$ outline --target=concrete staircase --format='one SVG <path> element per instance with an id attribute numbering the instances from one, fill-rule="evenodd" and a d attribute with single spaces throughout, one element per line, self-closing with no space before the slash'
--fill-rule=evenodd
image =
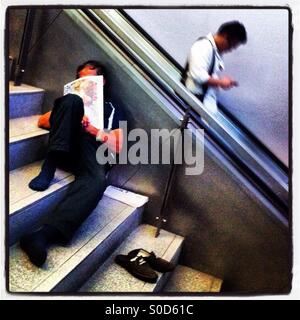
<path id="1" fill-rule="evenodd" d="M 158 281 L 154 284 L 146 283 L 135 278 L 124 269 L 114 263 L 115 256 L 120 253 L 126 254 L 132 249 L 143 248 L 149 251 L 153 251 L 159 256 L 177 264 L 184 239 L 163 229 L 159 237 L 155 238 L 155 227 L 148 225 L 142 224 L 142 213 L 149 198 L 118 188 L 109 186 L 95 209 L 78 230 L 71 242 L 65 246 L 54 246 L 49 249 L 47 261 L 42 268 L 35 267 L 20 248 L 18 241 L 22 234 L 34 230 L 43 224 L 43 221 L 65 195 L 68 188 L 75 178 L 71 174 L 58 169 L 49 188 L 43 192 L 36 192 L 28 188 L 29 181 L 38 174 L 46 148 L 48 136 L 48 131 L 37 127 L 37 120 L 41 111 L 41 104 L 43 100 L 44 90 L 25 85 L 16 88 L 10 83 L 9 116 L 9 166 L 10 170 L 9 177 L 9 272 L 9 292 L 31 292 L 40 293 L 44 292 L 71 293 L 79 292 L 83 293 L 132 292 L 140 293 L 153 292 L 210 292 L 216 292 L 220 290 L 221 280 L 202 274 L 195 270 L 181 266 L 177 267 L 173 273 L 159 274 Z M 185 280 L 191 281 L 198 286 L 188 286 Z"/>

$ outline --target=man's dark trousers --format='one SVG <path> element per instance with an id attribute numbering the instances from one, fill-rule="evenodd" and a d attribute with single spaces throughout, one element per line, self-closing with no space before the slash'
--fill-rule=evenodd
<path id="1" fill-rule="evenodd" d="M 102 197 L 106 187 L 106 174 L 105 166 L 99 164 L 96 159 L 96 151 L 100 144 L 94 137 L 83 131 L 81 123 L 84 114 L 83 101 L 79 96 L 73 94 L 69 94 L 55 100 L 54 107 L 51 114 L 50 121 L 51 128 L 50 131 L 48 152 L 55 152 L 55 154 L 65 154 L 69 160 L 73 172 L 75 176 L 75 180 L 70 186 L 65 197 L 59 204 L 45 223 L 59 230 L 63 238 L 64 242 L 69 242 L 75 232 L 94 209 Z"/>

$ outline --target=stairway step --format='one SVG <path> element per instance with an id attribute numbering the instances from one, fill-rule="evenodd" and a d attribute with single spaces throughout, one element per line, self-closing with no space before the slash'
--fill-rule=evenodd
<path id="1" fill-rule="evenodd" d="M 13 119 L 10 120 L 9 133 L 9 142 L 12 143 L 22 140 L 30 138 L 35 136 L 48 134 L 49 131 L 38 127 L 37 125 L 40 115 L 31 115 L 33 116 L 24 117 Z"/>
<path id="2" fill-rule="evenodd" d="M 142 215 L 143 207 L 136 208 L 111 198 L 104 195 L 96 208 L 79 229 L 71 242 L 68 246 L 54 246 L 49 249 L 47 261 L 42 268 L 38 268 L 31 264 L 27 257 L 17 244 L 10 248 L 9 273 L 10 292 L 17 288 L 17 292 L 75 292 L 96 270 L 132 231 L 140 224 Z"/>
<path id="3" fill-rule="evenodd" d="M 164 286 L 163 292 L 179 292 L 183 293 L 194 292 L 220 292 L 222 283 L 222 280 L 210 275 L 203 273 L 199 271 L 182 265 L 178 265 L 174 271 L 165 287 Z"/>
<path id="4" fill-rule="evenodd" d="M 55 176 L 49 188 L 43 192 L 39 192 L 32 190 L 28 187 L 28 183 L 40 172 L 42 161 L 39 161 L 11 171 L 10 170 L 9 177 L 9 243 L 11 245 L 17 241 L 24 230 L 30 231 L 42 224 L 42 220 L 52 211 L 57 203 L 65 194 L 69 185 L 74 179 L 72 175 L 59 169 L 56 170 Z"/>
<path id="5" fill-rule="evenodd" d="M 145 282 L 135 278 L 123 268 L 118 265 L 114 262 L 115 256 L 118 254 L 126 254 L 133 249 L 142 248 L 146 249 L 148 251 L 154 251 L 156 255 L 172 262 L 177 263 L 184 238 L 161 229 L 160 237 L 156 238 L 155 237 L 156 228 L 150 225 L 143 224 L 138 227 L 107 260 L 84 285 L 80 288 L 80 292 L 134 292 L 138 293 L 145 292 L 157 292 L 161 290 L 171 273 L 159 274 L 159 278 L 155 284 Z"/>
<path id="6" fill-rule="evenodd" d="M 9 120 L 9 167 L 11 171 L 15 169 L 43 158 L 44 156 L 48 141 L 48 135 L 49 131 L 42 129 L 37 126 L 39 115 L 31 116 L 13 119 Z"/>
<path id="7" fill-rule="evenodd" d="M 14 82 L 9 82 L 9 118 L 11 119 L 15 118 L 24 117 L 36 114 L 40 114 L 42 110 L 41 109 L 45 91 L 43 89 L 23 84 L 20 86 L 14 86 Z"/>

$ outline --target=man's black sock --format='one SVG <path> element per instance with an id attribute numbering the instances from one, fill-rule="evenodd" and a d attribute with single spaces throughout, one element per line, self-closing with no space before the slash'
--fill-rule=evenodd
<path id="1" fill-rule="evenodd" d="M 54 176 L 56 170 L 58 153 L 54 152 L 50 152 L 47 156 L 42 166 L 41 171 L 38 176 L 33 179 L 29 184 L 29 187 L 34 190 L 38 191 L 42 191 L 46 190 L 49 186 Z"/>
<path id="2" fill-rule="evenodd" d="M 64 238 L 59 230 L 51 225 L 45 224 L 41 230 L 42 232 L 43 233 L 48 245 L 50 244 L 59 243 L 63 243 L 65 242 L 65 238 Z"/>
<path id="3" fill-rule="evenodd" d="M 61 236 L 59 231 L 55 228 L 49 225 L 45 225 L 39 230 L 27 235 L 21 237 L 20 242 L 20 246 L 23 251 L 27 254 L 31 262 L 40 268 L 45 262 L 47 257 L 47 250 L 49 245 L 61 240 Z"/>
<path id="4" fill-rule="evenodd" d="M 20 240 L 20 246 L 22 250 L 26 253 L 32 263 L 38 267 L 40 267 L 45 263 L 47 256 L 47 242 L 41 230 L 39 230 L 35 232 L 34 233 L 23 236 Z"/>

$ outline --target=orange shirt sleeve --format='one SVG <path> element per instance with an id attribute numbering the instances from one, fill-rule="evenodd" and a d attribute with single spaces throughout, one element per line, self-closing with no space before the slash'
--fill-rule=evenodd
<path id="1" fill-rule="evenodd" d="M 50 111 L 46 113 L 42 115 L 41 115 L 38 121 L 38 127 L 46 129 L 50 129 L 50 121 L 49 121 L 50 119 L 51 111 Z"/>

